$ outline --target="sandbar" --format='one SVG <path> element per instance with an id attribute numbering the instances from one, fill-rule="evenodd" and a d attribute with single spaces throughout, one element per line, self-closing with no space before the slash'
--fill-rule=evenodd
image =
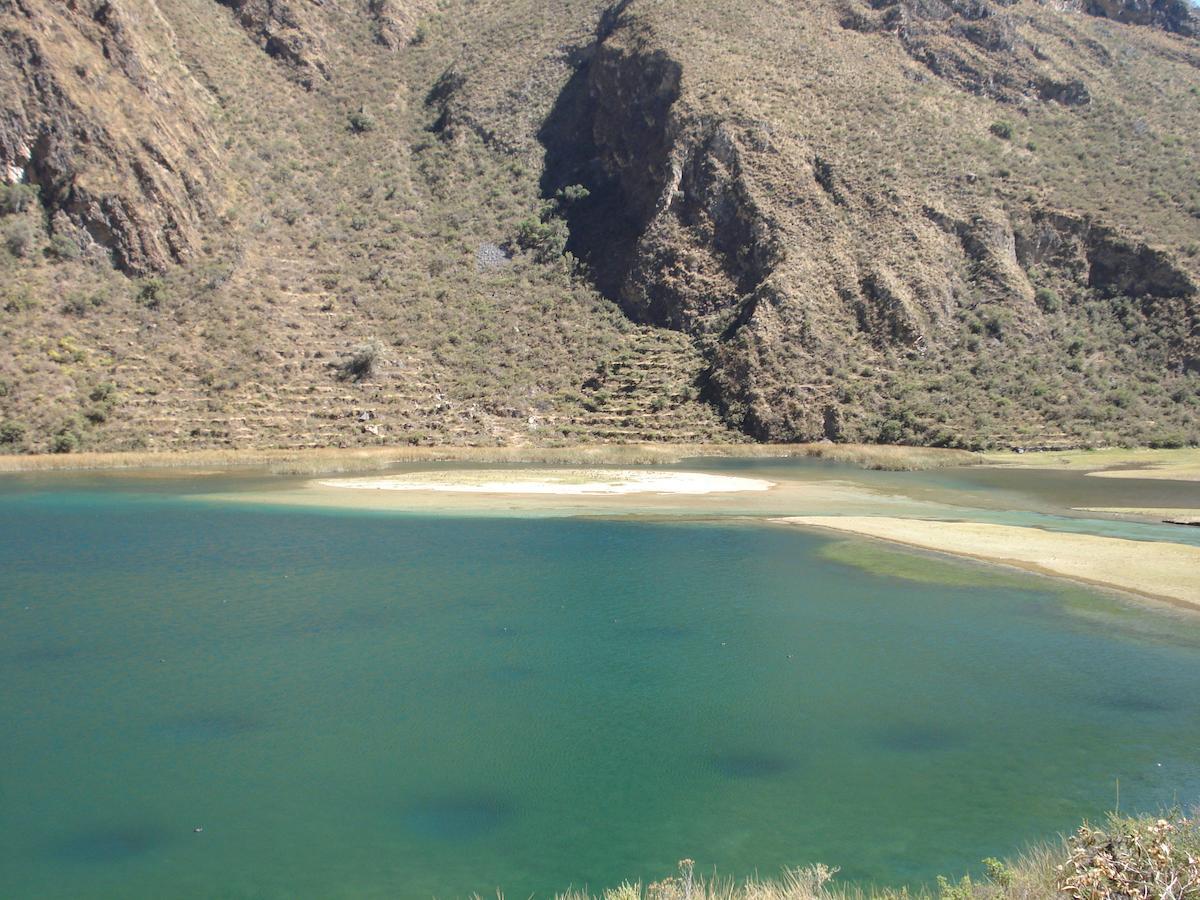
<path id="1" fill-rule="evenodd" d="M 648 493 L 694 495 L 770 490 L 775 484 L 767 480 L 696 472 L 638 471 L 631 470 L 490 470 L 415 472 L 389 477 L 330 479 L 317 482 L 321 487 L 360 490 L 401 491 L 422 491 L 481 494 L 527 494 L 567 496 L 620 495 Z"/>
<path id="2" fill-rule="evenodd" d="M 1097 512 L 1123 516 L 1157 519 L 1172 524 L 1200 525 L 1200 509 L 1171 507 L 1154 507 L 1150 508 L 1138 507 L 1076 507 L 1077 511 Z"/>
<path id="3" fill-rule="evenodd" d="M 1080 471 L 1091 477 L 1126 479 L 1138 479 L 1196 481 L 1200 480 L 1200 448 L 1162 449 L 1142 449 L 1108 448 L 1095 450 L 1055 451 L 1030 452 L 1021 454 L 1006 451 L 984 453 L 982 457 L 988 465 L 1010 468 L 1065 469 Z"/>
<path id="4" fill-rule="evenodd" d="M 778 523 L 831 529 L 945 553 L 974 558 L 1118 590 L 1200 610 L 1200 547 L 1164 542 L 1139 541 L 1077 533 L 1054 532 L 1036 528 L 985 523 L 865 516 L 803 516 L 774 519 Z"/>
<path id="5" fill-rule="evenodd" d="M 1185 464 L 1148 468 L 1108 469 L 1086 473 L 1090 477 L 1129 479 L 1171 480 L 1180 481 L 1200 481 L 1200 466 Z"/>

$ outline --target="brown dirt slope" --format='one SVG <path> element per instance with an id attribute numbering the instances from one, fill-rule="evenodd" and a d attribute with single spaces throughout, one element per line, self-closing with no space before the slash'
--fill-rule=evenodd
<path id="1" fill-rule="evenodd" d="M 529 0 L 286 0 L 0 0 L 0 163 L 7 175 L 0 221 L 0 451 L 442 443 L 547 444 L 595 441 L 840 440 L 971 446 L 1181 443 L 1200 441 L 1200 188 L 1195 134 L 1200 131 L 1200 39 L 1183 0 L 1042 3 L 1037 0 L 688 0 L 534 3 Z"/>

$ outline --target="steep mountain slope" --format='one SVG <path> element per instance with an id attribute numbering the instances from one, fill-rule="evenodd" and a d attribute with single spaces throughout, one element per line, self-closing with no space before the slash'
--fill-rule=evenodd
<path id="1" fill-rule="evenodd" d="M 976 446 L 1200 441 L 1200 186 L 1194 135 L 1200 132 L 1200 48 L 1194 16 L 1180 0 L 1044 3 L 1033 0 L 758 0 L 637 0 L 540 4 L 518 0 L 288 0 L 4 0 L 0 159 L 17 185 L 6 188 L 0 336 L 11 351 L 0 360 L 0 450 L 662 439 L 872 440 Z"/>

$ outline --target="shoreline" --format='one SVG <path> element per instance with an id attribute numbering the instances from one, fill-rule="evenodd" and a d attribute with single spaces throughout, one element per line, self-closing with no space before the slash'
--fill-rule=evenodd
<path id="1" fill-rule="evenodd" d="M 910 471 L 979 464 L 983 457 L 971 451 L 889 445 L 815 443 L 803 444 L 766 444 L 749 443 L 695 444 L 650 443 L 547 446 L 401 446 L 356 448 L 228 449 L 173 451 L 90 452 L 67 454 L 0 455 L 0 473 L 205 467 L 269 467 L 272 473 L 294 475 L 370 471 L 396 464 L 419 462 L 461 462 L 565 465 L 636 465 L 673 464 L 689 458 L 735 458 L 740 459 L 813 458 L 871 469 Z"/>
<path id="2" fill-rule="evenodd" d="M 731 473 L 634 468 L 704 458 L 776 459 L 813 458 L 873 469 L 908 470 L 974 465 L 1066 471 L 1090 475 L 1103 466 L 1135 465 L 1129 477 L 1139 477 L 1147 464 L 1160 464 L 1165 478 L 1200 462 L 1200 451 L 1090 451 L 984 455 L 918 448 L 827 444 L 807 445 L 611 444 L 562 447 L 387 447 L 354 449 L 210 451 L 145 454 L 89 454 L 0 458 L 0 473 L 46 473 L 91 470 L 158 470 L 181 476 L 258 467 L 267 475 L 311 477 L 302 487 L 283 481 L 280 489 L 201 495 L 202 499 L 290 506 L 465 515 L 681 515 L 719 518 L 733 516 L 768 523 L 817 527 L 1009 567 L 1200 611 L 1200 547 L 1161 540 L 1145 541 L 973 521 L 963 498 L 897 489 L 883 491 L 856 481 L 850 473 L 813 470 L 816 478 L 739 477 Z M 1182 525 L 1198 512 L 1190 508 L 1092 507 L 1078 510 L 1108 516 L 1156 517 L 1169 511 Z M 388 468 L 419 463 L 481 463 L 473 470 L 449 465 L 439 470 L 387 472 Z"/>
<path id="3" fill-rule="evenodd" d="M 794 516 L 771 519 L 775 524 L 822 529 L 1009 567 L 1165 603 L 1200 613 L 1200 547 L 1159 541 L 1142 541 L 1073 532 L 1056 532 L 1032 527 L 973 522 L 875 516 Z"/>
<path id="4" fill-rule="evenodd" d="M 1092 450 L 990 451 L 983 452 L 902 445 L 813 443 L 769 444 L 749 443 L 662 443 L 484 446 L 404 446 L 211 449 L 156 451 L 121 451 L 60 454 L 0 454 L 0 474 L 62 471 L 266 467 L 272 474 L 305 475 L 378 471 L 390 465 L 419 462 L 444 463 L 460 462 L 562 465 L 638 465 L 671 464 L 692 458 L 770 459 L 807 458 L 884 471 L 918 471 L 963 466 L 1081 472 L 1091 477 L 1200 481 L 1200 449 L 1113 448 Z"/>

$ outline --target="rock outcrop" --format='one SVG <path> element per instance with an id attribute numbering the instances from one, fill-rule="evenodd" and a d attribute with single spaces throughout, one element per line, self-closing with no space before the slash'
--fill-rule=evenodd
<path id="1" fill-rule="evenodd" d="M 1070 6 L 1090 15 L 1106 18 L 1125 23 L 1154 27 L 1170 32 L 1193 37 L 1200 33 L 1200 17 L 1187 0 L 1069 0 Z"/>
<path id="2" fill-rule="evenodd" d="M 187 260 L 198 242 L 200 220 L 211 207 L 211 164 L 215 156 L 205 97 L 181 63 L 162 52 L 172 44 L 170 28 L 153 3 L 140 4 L 135 18 L 119 0 L 79 0 L 53 5 L 13 0 L 2 9 L 4 42 L 0 50 L 0 82 L 6 87 L 0 105 L 0 168 L 9 180 L 36 185 L 53 230 L 82 245 L 101 247 L 120 270 L 139 275 Z"/>
<path id="3" fill-rule="evenodd" d="M 311 14 L 303 8 L 303 0 L 290 3 L 283 0 L 216 0 L 221 4 L 231 9 L 239 23 L 268 55 L 291 67 L 299 80 L 306 88 L 312 89 L 316 79 L 329 79 L 329 72 L 319 32 L 308 19 Z"/>
<path id="4" fill-rule="evenodd" d="M 635 1 L 613 11 L 586 52 L 541 136 L 546 148 L 545 197 L 581 183 L 589 196 L 564 211 L 572 233 L 567 248 L 586 263 L 597 285 L 634 319 L 692 334 L 710 354 L 704 392 L 732 425 L 761 440 L 896 439 L 903 432 L 863 430 L 863 418 L 839 379 L 856 365 L 856 352 L 892 369 L 905 357 L 938 368 L 954 368 L 953 356 L 984 340 L 1003 342 L 1002 355 L 1066 353 L 1054 344 L 1060 329 L 1036 300 L 1050 282 L 1075 296 L 1132 298 L 1160 340 L 1164 364 L 1180 371 L 1196 356 L 1196 282 L 1170 253 L 1121 235 L 1118 227 L 1032 206 L 1017 210 L 985 199 L 946 198 L 939 207 L 895 192 L 883 197 L 846 181 L 835 162 L 801 144 L 775 144 L 771 124 L 699 113 L 684 92 L 688 69 L 670 54 Z M 885 0 L 841 25 L 896 34 L 908 54 L 961 89 L 1007 103 L 1052 101 L 1070 109 L 1090 102 L 1088 88 L 1048 63 L 1000 3 Z M 776 169 L 775 193 L 764 193 L 755 183 Z M 947 430 L 938 440 L 957 441 Z"/>
<path id="5" fill-rule="evenodd" d="M 568 249 L 589 265 L 598 285 L 636 321 L 707 334 L 729 328 L 769 273 L 782 251 L 742 172 L 746 145 L 762 138 L 753 127 L 744 130 L 728 122 L 686 116 L 676 112 L 682 69 L 635 20 L 613 13 L 562 96 L 541 138 L 547 147 L 547 170 L 542 186 L 549 197 L 576 183 L 587 188 L 588 198 L 571 205 L 566 214 L 572 231 Z"/>

